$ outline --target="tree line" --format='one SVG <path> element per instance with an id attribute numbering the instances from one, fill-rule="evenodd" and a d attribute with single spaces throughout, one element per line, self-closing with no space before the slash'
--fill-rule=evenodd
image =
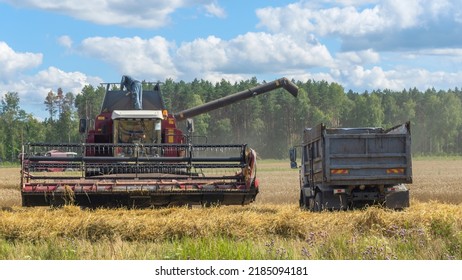
<path id="1" fill-rule="evenodd" d="M 340 84 L 309 80 L 304 82 L 294 81 L 300 89 L 297 99 L 281 88 L 195 117 L 194 122 L 195 129 L 194 136 L 210 143 L 246 143 L 255 149 L 261 158 L 286 158 L 288 147 L 301 143 L 303 129 L 323 123 L 330 127 L 382 127 L 387 128 L 407 121 L 411 121 L 412 145 L 413 155 L 462 155 L 462 93 L 461 89 L 440 90 L 430 89 L 423 91 L 413 88 L 400 91 L 384 90 L 360 92 L 346 91 Z M 0 107 L 0 158 L 4 161 L 16 161 L 23 143 L 32 142 L 73 143 L 84 141 L 84 136 L 79 134 L 78 129 L 79 118 L 94 119 L 99 112 L 106 89 L 102 86 L 95 87 L 87 85 L 77 94 L 70 92 L 65 93 L 59 88 L 56 93 L 50 91 L 44 100 L 43 109 L 47 111 L 48 117 L 44 120 L 37 120 L 32 114 L 21 109 L 18 92 L 8 92 L 2 97 Z M 233 83 L 223 80 L 217 83 L 196 79 L 191 82 L 167 80 L 161 83 L 162 94 L 167 108 L 172 114 L 237 92 L 251 88 L 265 82 L 253 78 L 248 80 Z"/>

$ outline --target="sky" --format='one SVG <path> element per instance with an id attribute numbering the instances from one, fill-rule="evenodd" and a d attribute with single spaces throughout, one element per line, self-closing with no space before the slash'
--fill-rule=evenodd
<path id="1" fill-rule="evenodd" d="M 19 93 L 21 108 L 40 119 L 48 117 L 44 104 L 45 97 L 50 90 L 56 93 L 58 88 L 78 94 L 86 84 L 97 86 L 101 83 L 119 83 L 122 75 L 130 75 L 137 79 L 154 82 L 169 79 L 188 82 L 198 78 L 217 83 L 223 79 L 233 82 L 255 78 L 259 81 L 270 81 L 283 77 L 300 81 L 321 80 L 338 83 L 348 90 L 359 92 L 388 89 L 401 91 L 408 88 L 446 90 L 462 86 L 462 1 L 402 0 L 323 0 L 296 1 L 280 0 L 134 0 L 130 1 L 112 0 L 0 0 L 0 97 L 9 92 Z"/>

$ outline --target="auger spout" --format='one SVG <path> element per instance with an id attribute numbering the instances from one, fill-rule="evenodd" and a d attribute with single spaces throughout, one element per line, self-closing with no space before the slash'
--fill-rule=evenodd
<path id="1" fill-rule="evenodd" d="M 284 77 L 279 79 L 236 93 L 209 102 L 189 109 L 184 110 L 174 114 L 175 120 L 180 121 L 189 118 L 218 109 L 249 98 L 277 89 L 282 87 L 295 97 L 297 97 L 298 93 L 298 87 L 292 82 Z"/>

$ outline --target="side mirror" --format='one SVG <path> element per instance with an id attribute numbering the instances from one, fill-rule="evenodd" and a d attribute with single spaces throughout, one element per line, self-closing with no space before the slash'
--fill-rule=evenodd
<path id="1" fill-rule="evenodd" d="M 85 119 L 80 119 L 79 124 L 79 133 L 86 133 L 87 129 L 87 120 Z"/>
<path id="2" fill-rule="evenodd" d="M 296 153 L 296 149 L 297 148 L 293 147 L 289 149 L 290 164 L 292 169 L 298 168 L 298 166 L 296 160 L 297 160 Z"/>

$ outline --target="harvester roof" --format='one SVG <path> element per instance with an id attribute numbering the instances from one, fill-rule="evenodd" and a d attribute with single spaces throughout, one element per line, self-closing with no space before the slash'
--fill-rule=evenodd
<path id="1" fill-rule="evenodd" d="M 126 91 L 107 89 L 103 102 L 101 112 L 112 112 L 116 110 L 133 110 L 133 103 L 131 95 Z M 143 110 L 162 110 L 166 109 L 161 93 L 159 85 L 155 85 L 152 90 L 143 89 L 142 98 Z M 113 84 L 107 84 L 107 88 L 108 87 Z"/>

